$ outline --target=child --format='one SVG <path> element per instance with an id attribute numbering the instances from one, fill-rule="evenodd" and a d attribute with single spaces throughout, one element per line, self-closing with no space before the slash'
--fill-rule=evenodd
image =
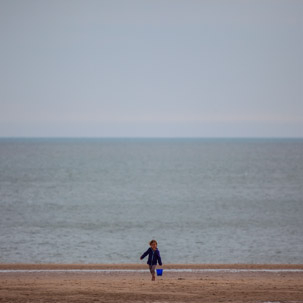
<path id="1" fill-rule="evenodd" d="M 152 276 L 152 281 L 155 281 L 155 270 L 158 262 L 161 267 L 162 265 L 162 261 L 161 259 L 159 250 L 157 248 L 157 241 L 155 240 L 151 240 L 149 244 L 150 246 L 150 248 L 145 252 L 143 254 L 140 258 L 140 261 L 148 255 L 148 259 L 147 264 L 149 265 L 149 269 Z"/>

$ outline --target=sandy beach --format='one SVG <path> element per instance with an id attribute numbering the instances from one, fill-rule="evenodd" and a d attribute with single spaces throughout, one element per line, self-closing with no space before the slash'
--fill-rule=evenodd
<path id="1" fill-rule="evenodd" d="M 179 265 L 163 265 L 164 273 L 162 277 L 157 277 L 156 281 L 152 282 L 145 265 L 122 264 L 118 265 L 66 265 L 44 264 L 35 265 L 25 264 L 0 264 L 0 302 L 146 302 L 277 302 L 303 302 L 303 265 Z"/>

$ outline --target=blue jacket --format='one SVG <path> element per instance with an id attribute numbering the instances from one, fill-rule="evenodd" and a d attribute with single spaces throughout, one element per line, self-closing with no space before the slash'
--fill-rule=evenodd
<path id="1" fill-rule="evenodd" d="M 144 252 L 140 259 L 142 259 L 146 257 L 148 254 L 148 259 L 147 264 L 151 265 L 149 266 L 156 265 L 157 265 L 157 261 L 161 267 L 162 266 L 162 262 L 159 250 L 157 248 L 154 252 L 151 247 L 145 252 Z"/>

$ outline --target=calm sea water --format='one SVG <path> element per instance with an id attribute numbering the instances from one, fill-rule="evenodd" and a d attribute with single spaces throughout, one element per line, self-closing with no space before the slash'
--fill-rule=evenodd
<path id="1" fill-rule="evenodd" d="M 145 263 L 138 258 L 148 247 L 148 241 L 156 238 L 164 263 L 303 263 L 303 140 L 193 139 L 0 139 L 0 262 L 65 263 Z"/>

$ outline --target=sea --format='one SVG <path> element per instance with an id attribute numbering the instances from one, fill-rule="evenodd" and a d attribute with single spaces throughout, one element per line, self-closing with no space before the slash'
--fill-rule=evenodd
<path id="1" fill-rule="evenodd" d="M 303 139 L 267 139 L 133 138 L 0 138 L 0 263 L 134 263 L 141 264 L 140 257 L 149 246 L 149 241 L 156 238 L 163 263 L 207 263 L 248 263 L 257 264 L 270 263 L 303 264 Z"/>

